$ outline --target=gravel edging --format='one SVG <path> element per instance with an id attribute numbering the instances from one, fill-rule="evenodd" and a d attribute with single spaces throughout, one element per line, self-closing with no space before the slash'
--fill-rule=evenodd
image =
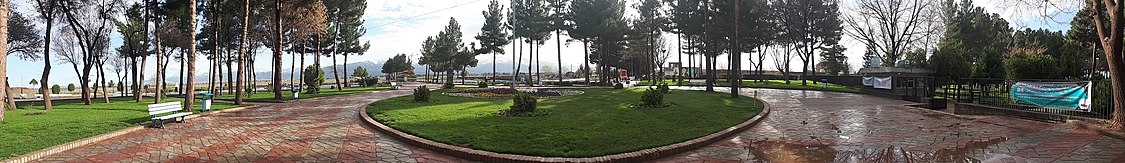
<path id="1" fill-rule="evenodd" d="M 366 114 L 366 107 L 361 107 L 358 113 L 365 125 L 386 134 L 407 144 L 444 154 L 465 159 L 486 162 L 638 162 L 665 157 L 700 148 L 714 143 L 739 133 L 756 125 L 765 119 L 770 112 L 771 108 L 769 104 L 763 101 L 762 102 L 764 106 L 761 112 L 748 120 L 723 130 L 705 136 L 682 142 L 658 147 L 635 151 L 604 156 L 579 158 L 557 157 L 547 157 L 499 153 L 468 148 L 441 143 L 416 136 L 397 130 L 376 121 Z"/>
<path id="2" fill-rule="evenodd" d="M 0 161 L 0 163 L 21 163 L 32 162 L 38 159 L 51 155 L 60 153 L 65 151 L 101 141 L 148 128 L 150 123 L 143 123 L 143 125 L 130 127 L 123 129 L 99 135 L 65 143 L 22 155 L 10 158 L 6 160 Z M 192 119 L 204 116 L 228 112 L 231 112 L 260 107 L 262 105 L 254 105 L 252 106 L 248 106 L 212 111 L 204 113 L 190 115 L 185 117 L 185 119 Z"/>

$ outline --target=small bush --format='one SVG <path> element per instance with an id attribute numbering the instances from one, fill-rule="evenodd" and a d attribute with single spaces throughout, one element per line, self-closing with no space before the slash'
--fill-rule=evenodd
<path id="1" fill-rule="evenodd" d="M 660 93 L 665 94 L 666 94 L 670 93 L 670 89 L 667 83 L 665 83 L 657 85 L 657 89 Z"/>
<path id="2" fill-rule="evenodd" d="M 650 89 L 645 90 L 642 95 L 641 97 L 642 101 L 642 105 L 646 107 L 660 107 L 664 105 L 663 103 L 664 93 L 660 92 L 662 91 L 658 89 L 648 88 Z"/>
<path id="3" fill-rule="evenodd" d="M 613 88 L 616 89 L 623 89 L 624 87 L 625 86 L 621 83 L 617 83 L 613 85 Z"/>
<path id="4" fill-rule="evenodd" d="M 425 86 L 421 86 L 421 87 L 416 88 L 413 93 L 414 102 L 429 102 L 429 99 L 431 91 Z"/>
<path id="5" fill-rule="evenodd" d="M 574 82 L 563 82 L 559 85 L 564 86 L 573 86 L 574 84 Z"/>
<path id="6" fill-rule="evenodd" d="M 455 88 L 453 87 L 456 86 L 452 83 L 447 83 L 443 84 L 442 88 L 445 89 Z"/>
<path id="7" fill-rule="evenodd" d="M 481 81 L 483 82 L 478 82 L 478 88 L 488 88 L 489 84 L 487 82 Z"/>
<path id="8" fill-rule="evenodd" d="M 513 106 L 510 107 L 509 113 L 512 114 L 528 113 L 535 112 L 537 108 L 537 99 L 530 95 L 522 92 L 516 94 L 513 98 Z"/>

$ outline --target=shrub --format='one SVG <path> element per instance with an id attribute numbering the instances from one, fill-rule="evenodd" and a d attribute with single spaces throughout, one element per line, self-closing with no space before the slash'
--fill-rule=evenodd
<path id="1" fill-rule="evenodd" d="M 665 94 L 670 93 L 670 89 L 667 83 L 664 83 L 657 85 L 657 89 L 660 93 Z"/>
<path id="2" fill-rule="evenodd" d="M 536 111 L 537 107 L 537 99 L 530 95 L 522 92 L 516 94 L 513 98 L 513 106 L 510 107 L 509 113 L 515 114 L 524 113 L 528 113 Z"/>
<path id="3" fill-rule="evenodd" d="M 324 82 L 325 78 L 324 72 L 319 68 L 314 65 L 310 65 L 302 72 L 304 80 L 306 84 L 305 86 L 308 93 L 319 93 L 320 88 L 319 86 Z"/>
<path id="4" fill-rule="evenodd" d="M 642 95 L 641 97 L 642 101 L 642 105 L 648 107 L 658 107 L 663 106 L 663 101 L 664 95 L 661 91 L 657 89 L 650 88 L 646 90 L 645 90 Z"/>
<path id="5" fill-rule="evenodd" d="M 1021 55 L 1019 54 L 1013 55 L 1005 61 L 1004 66 L 1008 79 L 1033 79 L 1054 78 L 1056 67 L 1056 60 L 1051 55 L 1038 53 Z"/>
<path id="6" fill-rule="evenodd" d="M 616 89 L 623 89 L 624 87 L 625 86 L 621 83 L 617 83 L 613 85 L 613 88 Z"/>
<path id="7" fill-rule="evenodd" d="M 478 88 L 488 88 L 489 84 L 487 82 L 481 81 L 483 82 L 478 82 Z"/>
<path id="8" fill-rule="evenodd" d="M 443 84 L 442 88 L 445 89 L 455 88 L 453 87 L 456 86 L 452 83 L 447 83 Z"/>
<path id="9" fill-rule="evenodd" d="M 559 85 L 564 86 L 573 86 L 574 84 L 574 82 L 563 82 Z"/>
<path id="10" fill-rule="evenodd" d="M 414 102 L 429 102 L 430 92 L 430 91 L 426 86 L 423 86 L 416 88 L 413 93 Z"/>
<path id="11" fill-rule="evenodd" d="M 57 94 L 61 93 L 61 88 L 58 84 L 54 84 L 51 88 L 51 93 L 53 94 Z"/>

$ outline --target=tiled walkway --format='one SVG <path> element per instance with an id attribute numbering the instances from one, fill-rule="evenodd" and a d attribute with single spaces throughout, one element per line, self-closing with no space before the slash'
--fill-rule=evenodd
<path id="1" fill-rule="evenodd" d="M 772 105 L 772 112 L 763 123 L 731 138 L 700 149 L 657 160 L 657 162 L 716 162 L 720 161 L 735 162 L 1125 162 L 1125 141 L 1099 135 L 1093 131 L 1076 129 L 1063 124 L 1042 123 L 1003 117 L 992 117 L 969 119 L 904 106 L 908 102 L 855 94 L 827 92 L 755 89 L 744 89 L 741 93 L 753 96 L 756 91 L 760 99 Z M 718 92 L 730 89 L 717 88 Z"/>
<path id="2" fill-rule="evenodd" d="M 262 162 L 406 162 L 455 160 L 457 159 L 411 147 L 363 126 L 357 115 L 358 108 L 368 103 L 398 95 L 410 94 L 410 88 L 402 90 L 340 96 L 269 105 L 257 108 L 190 119 L 188 123 L 171 123 L 164 129 L 146 129 L 67 151 L 39 160 L 45 162 Z"/>
<path id="3" fill-rule="evenodd" d="M 653 161 L 661 162 L 900 162 L 1125 162 L 1125 141 L 1097 135 L 1092 131 L 1076 129 L 1065 125 L 1041 123 L 1001 117 L 966 119 L 918 109 L 904 107 L 905 102 L 856 94 L 804 91 L 745 89 L 744 94 L 752 96 L 756 90 L 760 98 L 772 105 L 774 111 L 764 122 L 736 136 L 700 149 Z M 466 162 L 458 159 L 409 146 L 362 125 L 356 112 L 364 104 L 397 95 L 409 94 L 409 89 L 350 95 L 270 105 L 258 108 L 197 118 L 185 124 L 172 124 L 166 129 L 147 129 L 50 156 L 39 161 L 103 162 L 330 162 Z"/>

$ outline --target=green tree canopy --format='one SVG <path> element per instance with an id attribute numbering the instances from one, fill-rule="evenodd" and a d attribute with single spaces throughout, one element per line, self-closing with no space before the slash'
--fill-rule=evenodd
<path id="1" fill-rule="evenodd" d="M 354 71 L 353 72 L 352 76 L 355 77 L 361 78 L 365 78 L 369 77 L 369 75 L 366 70 L 365 68 L 360 66 L 361 67 L 356 67 Z"/>
<path id="2" fill-rule="evenodd" d="M 54 84 L 51 88 L 52 94 L 57 94 L 61 93 L 61 88 L 58 84 Z"/>

